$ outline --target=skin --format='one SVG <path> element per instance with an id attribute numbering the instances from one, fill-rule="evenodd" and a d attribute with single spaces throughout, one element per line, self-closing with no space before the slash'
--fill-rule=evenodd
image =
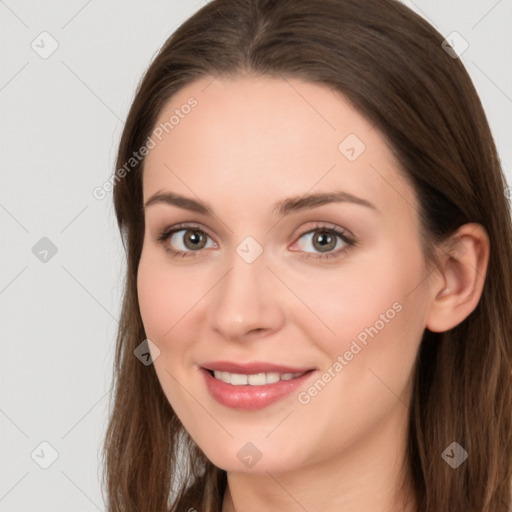
<path id="1" fill-rule="evenodd" d="M 210 460 L 229 474 L 222 512 L 272 510 L 288 511 L 313 510 L 353 512 L 415 510 L 413 495 L 406 491 L 393 500 L 404 455 L 414 364 L 424 329 L 440 332 L 456 326 L 474 310 L 482 293 L 490 246 L 484 229 L 475 223 L 462 226 L 453 237 L 457 247 L 450 258 L 447 248 L 440 248 L 441 268 L 431 272 L 421 251 L 417 199 L 380 133 L 339 94 L 320 84 L 245 75 L 235 79 L 206 77 L 180 90 L 163 109 L 157 123 L 164 122 L 193 95 L 199 104 L 147 154 L 143 178 L 144 203 L 156 192 L 172 191 L 210 204 L 216 215 L 209 216 L 161 203 L 145 208 L 146 230 L 138 274 L 139 303 L 147 336 L 161 352 L 153 363 L 163 391 L 188 432 Z M 211 360 L 264 361 L 317 369 L 314 375 L 299 391 L 307 391 L 350 347 L 357 335 L 373 324 L 397 302 L 402 307 L 357 354 L 308 404 L 300 403 L 296 392 L 259 411 L 234 410 L 212 399 L 197 366 Z M 286 197 L 340 189 L 375 204 L 376 210 L 352 203 L 332 203 L 278 217 L 271 212 L 275 202 Z M 341 255 L 325 260 L 313 258 L 346 247 L 342 238 L 325 250 L 307 234 L 317 223 L 333 225 L 351 233 L 359 243 Z M 162 231 L 184 221 L 197 223 L 207 236 L 198 250 L 184 237 L 189 231 L 180 231 L 163 244 L 156 240 Z M 348 134 L 356 134 L 367 148 L 352 162 L 337 148 Z M 249 235 L 264 249 L 252 264 L 241 258 L 235 248 Z M 249 441 L 261 452 L 261 459 L 248 468 L 236 454 Z M 192 255 L 181 259 L 165 252 L 165 245 Z"/>

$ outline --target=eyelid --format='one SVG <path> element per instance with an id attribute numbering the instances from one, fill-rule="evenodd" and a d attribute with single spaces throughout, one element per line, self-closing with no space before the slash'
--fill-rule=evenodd
<path id="1" fill-rule="evenodd" d="M 209 231 L 200 224 L 192 222 L 183 222 L 165 228 L 156 235 L 155 241 L 161 241 L 162 239 L 170 237 L 173 234 L 178 231 L 185 230 L 197 230 L 203 232 L 209 236 L 213 241 L 213 236 L 209 232 Z"/>
<path id="2" fill-rule="evenodd" d="M 331 230 L 339 232 L 351 240 L 355 240 L 355 236 L 347 229 L 332 223 L 326 222 L 318 221 L 316 222 L 312 222 L 312 226 L 308 228 L 301 227 L 298 233 L 293 237 L 299 238 L 309 233 L 316 231 L 321 231 L 323 228 L 327 231 Z"/>

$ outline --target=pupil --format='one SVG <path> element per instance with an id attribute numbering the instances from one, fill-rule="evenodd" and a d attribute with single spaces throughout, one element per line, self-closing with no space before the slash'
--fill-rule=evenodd
<path id="1" fill-rule="evenodd" d="M 331 249 L 335 246 L 335 241 L 333 246 L 334 237 L 331 234 L 327 233 L 323 233 L 316 237 L 315 244 L 318 242 L 320 246 L 320 248 L 324 248 Z"/>
<path id="2" fill-rule="evenodd" d="M 196 249 L 199 242 L 200 244 L 200 240 L 202 235 L 197 231 L 189 231 L 186 237 L 186 241 L 192 243 L 192 245 L 196 245 Z"/>

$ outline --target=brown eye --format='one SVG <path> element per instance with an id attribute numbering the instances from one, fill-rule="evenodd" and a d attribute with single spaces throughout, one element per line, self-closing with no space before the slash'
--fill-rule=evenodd
<path id="1" fill-rule="evenodd" d="M 335 256 L 345 251 L 351 246 L 355 245 L 354 241 L 346 233 L 335 228 L 329 228 L 320 226 L 301 235 L 300 239 L 307 239 L 301 250 L 304 252 L 311 252 L 306 249 L 312 247 L 314 252 L 307 257 L 320 257 L 318 258 Z M 314 251 L 321 253 L 315 256 Z M 337 242 L 341 240 L 341 244 Z M 339 249 L 335 251 L 334 249 Z"/>
<path id="2" fill-rule="evenodd" d="M 186 247 L 193 250 L 196 249 L 201 249 L 205 246 L 206 242 L 206 235 L 200 231 L 185 230 L 185 236 L 181 237 Z"/>
<path id="3" fill-rule="evenodd" d="M 334 249 L 337 243 L 336 236 L 328 232 L 324 232 L 318 231 L 312 238 L 312 242 L 314 247 L 320 251 L 330 251 Z"/>
<path id="4" fill-rule="evenodd" d="M 177 251 L 196 251 L 205 248 L 207 242 L 208 236 L 207 234 L 200 230 L 194 229 L 181 229 L 176 231 L 169 236 L 169 242 L 175 247 Z"/>
<path id="5" fill-rule="evenodd" d="M 353 236 L 344 230 L 339 229 L 335 227 L 323 226 L 321 225 L 302 234 L 298 239 L 308 238 L 305 248 L 301 248 L 298 252 L 304 252 L 306 258 L 312 258 L 323 259 L 341 256 L 347 252 L 350 248 L 356 246 L 357 243 Z M 157 240 L 171 256 L 187 257 L 200 255 L 203 249 L 217 246 L 205 231 L 194 225 L 181 225 L 167 230 L 161 233 Z M 305 250 L 310 244 L 313 248 L 313 252 Z M 211 240 L 211 244 L 207 246 L 209 238 Z"/>

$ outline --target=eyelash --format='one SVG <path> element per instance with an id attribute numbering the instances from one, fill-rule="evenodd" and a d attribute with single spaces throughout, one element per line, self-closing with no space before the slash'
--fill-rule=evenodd
<path id="1" fill-rule="evenodd" d="M 335 257 L 340 257 L 358 244 L 353 237 L 348 235 L 347 231 L 334 227 L 319 224 L 301 234 L 298 238 L 299 239 L 305 235 L 319 231 L 320 232 L 337 236 L 346 244 L 345 247 L 334 252 L 322 254 L 316 254 L 306 253 L 304 257 L 324 260 Z M 162 231 L 157 238 L 157 242 L 163 244 L 175 233 L 181 231 L 194 231 L 199 232 L 211 238 L 208 234 L 197 225 L 191 224 L 181 224 Z M 164 249 L 173 257 L 195 257 L 194 253 L 202 251 L 176 251 L 165 244 Z"/>

